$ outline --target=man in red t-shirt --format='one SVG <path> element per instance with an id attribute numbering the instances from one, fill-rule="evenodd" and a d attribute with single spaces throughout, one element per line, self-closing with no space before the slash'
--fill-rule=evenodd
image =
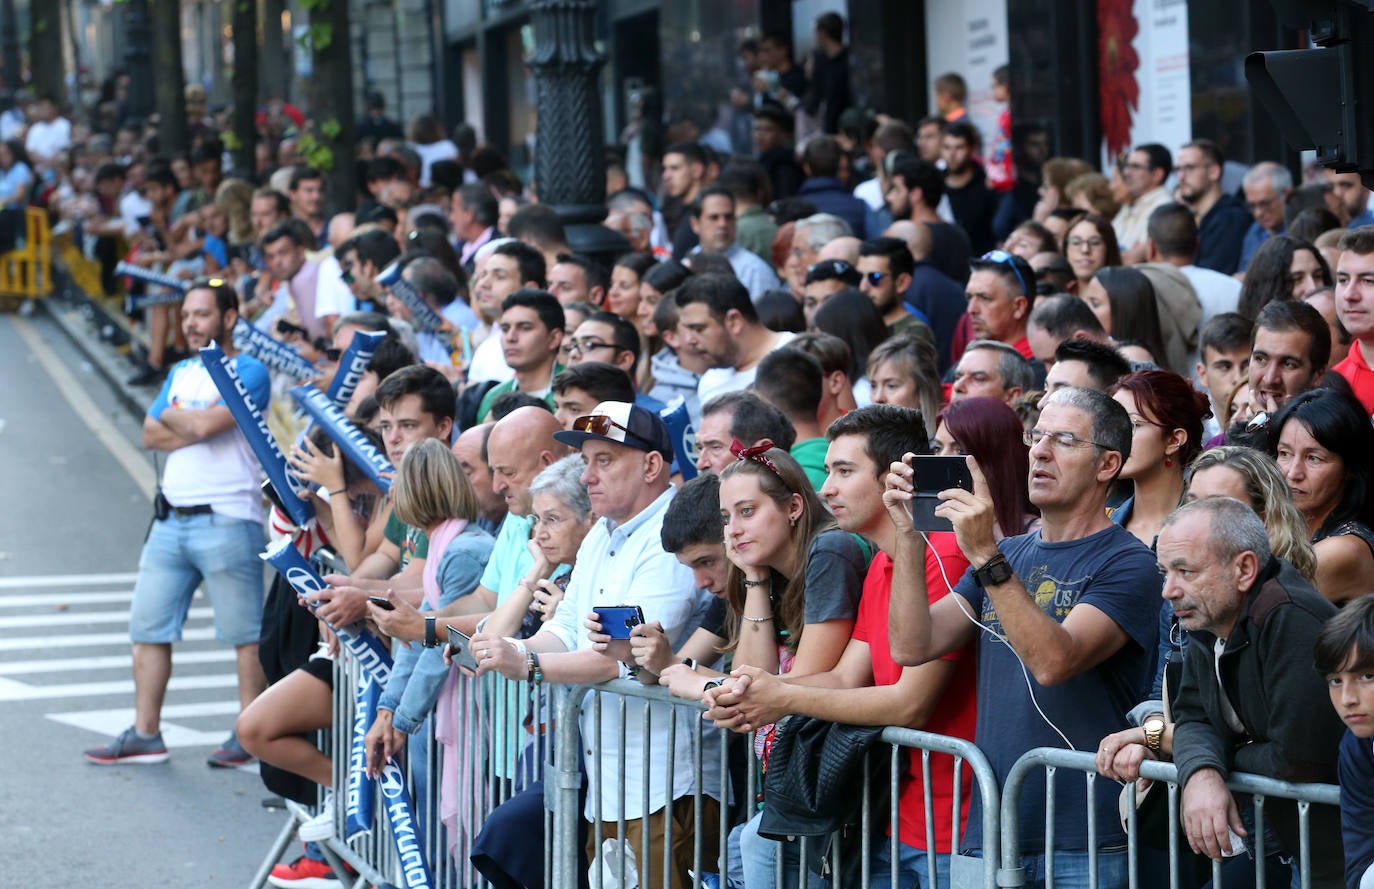
<path id="1" fill-rule="evenodd" d="M 1340 255 L 1337 262 L 1335 295 L 1337 317 L 1354 339 L 1347 357 L 1332 368 L 1350 382 L 1356 396 L 1368 412 L 1374 413 L 1374 373 L 1369 360 L 1374 356 L 1374 226 L 1365 226 L 1343 234 L 1339 244 Z"/>
<path id="2" fill-rule="evenodd" d="M 899 667 L 890 656 L 887 613 L 893 571 L 888 553 L 895 545 L 896 530 L 883 503 L 884 475 L 905 452 L 928 453 L 928 441 L 919 412 L 891 405 L 872 405 L 851 412 L 833 422 L 828 430 L 827 479 L 820 491 L 841 528 L 870 540 L 881 550 L 870 565 L 850 642 L 832 671 L 786 680 L 756 668 L 740 667 L 733 674 L 742 678 L 731 691 L 707 692 L 715 705 L 707 716 L 738 731 L 769 724 L 790 712 L 853 725 L 899 725 L 972 740 L 976 723 L 975 666 L 972 646 L 917 667 Z M 931 884 L 921 760 L 915 756 L 899 792 L 898 885 Z M 930 787 L 936 843 L 934 867 L 941 885 L 948 885 L 953 803 L 953 757 L 933 756 Z M 951 533 L 932 533 L 926 563 L 927 588 L 932 603 L 943 597 L 969 566 Z M 891 886 L 891 843 L 882 843 L 873 866 L 871 887 Z M 960 786 L 971 788 L 971 774 L 965 767 Z M 967 796 L 961 803 L 960 835 L 968 805 Z"/>

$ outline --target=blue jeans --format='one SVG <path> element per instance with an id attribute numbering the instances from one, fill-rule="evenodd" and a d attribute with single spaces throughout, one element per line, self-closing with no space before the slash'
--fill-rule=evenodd
<path id="1" fill-rule="evenodd" d="M 134 643 L 170 643 L 179 641 L 194 592 L 203 583 L 213 609 L 216 639 L 234 646 L 257 644 L 260 635 L 264 593 L 262 561 L 257 557 L 264 543 L 261 524 L 212 513 L 181 517 L 174 514 L 153 523 L 143 547 L 130 615 L 130 636 Z"/>
<path id="2" fill-rule="evenodd" d="M 762 813 L 756 813 L 747 823 L 736 829 L 744 884 L 749 889 L 760 887 L 767 889 L 778 886 L 778 870 L 782 871 L 782 889 L 794 889 L 800 885 L 801 851 L 801 842 L 786 842 L 767 839 L 758 834 Z M 808 877 L 808 888 L 824 887 L 828 884 L 817 874 L 813 872 Z"/>
<path id="3" fill-rule="evenodd" d="M 943 889 L 950 887 L 950 855 L 938 853 L 932 856 L 925 850 L 908 845 L 899 841 L 897 847 L 898 860 L 896 884 L 892 883 L 891 837 L 884 837 L 881 842 L 875 842 L 869 889 L 888 889 L 892 887 L 926 889 L 932 885 L 930 866 L 933 860 L 938 884 Z"/>
<path id="4" fill-rule="evenodd" d="M 1089 889 L 1089 851 L 1060 851 L 1054 853 L 1054 884 L 1057 889 Z M 1124 889 L 1128 884 L 1129 863 L 1127 850 L 1122 848 L 1096 852 L 1098 879 L 1094 889 Z M 1044 854 L 1023 856 L 1021 862 L 1024 873 L 1024 885 L 1033 889 L 1044 889 L 1046 884 L 1047 860 Z M 981 850 L 974 850 L 965 857 L 977 862 L 979 868 L 976 885 L 982 885 Z M 972 862 L 964 861 L 965 868 Z"/>

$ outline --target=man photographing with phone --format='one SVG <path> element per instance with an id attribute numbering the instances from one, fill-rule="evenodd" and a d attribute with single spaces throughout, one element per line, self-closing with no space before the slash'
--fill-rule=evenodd
<path id="1" fill-rule="evenodd" d="M 946 489 L 934 514 L 948 519 L 971 568 L 953 583 L 952 594 L 931 605 L 927 597 L 924 536 L 912 529 L 907 506 L 914 496 L 910 455 L 891 467 L 884 499 L 898 530 L 889 616 L 893 659 L 909 667 L 936 659 L 976 639 L 978 647 L 976 744 L 985 751 L 1000 781 L 1005 781 L 1013 763 L 1028 750 L 1041 746 L 1094 750 L 1100 737 L 1125 727 L 1132 694 L 1148 686 L 1157 634 L 1158 605 L 1153 592 L 1159 584 L 1153 554 L 1130 533 L 1110 522 L 1105 511 L 1107 489 L 1130 454 L 1132 427 L 1124 408 L 1101 392 L 1067 387 L 1049 396 L 1036 428 L 1025 434 L 1030 445 L 1029 499 L 1042 513 L 1041 527 L 1029 533 L 996 541 L 993 505 L 986 480 L 973 458 L 967 458 L 974 490 Z M 1055 812 L 1055 884 L 1088 886 L 1089 864 L 1087 818 L 1095 818 L 1099 887 L 1126 886 L 1126 842 L 1117 816 L 1115 784 L 1098 788 L 1096 811 L 1088 810 L 1085 784 L 1075 778 L 1058 782 Z M 1045 780 L 1038 776 L 1028 780 L 1021 799 L 1023 867 L 1031 884 L 1044 880 Z M 981 849 L 980 801 L 975 796 L 964 847 Z"/>
<path id="2" fill-rule="evenodd" d="M 582 476 L 593 511 L 601 516 L 580 547 L 563 603 L 538 633 L 518 645 L 514 640 L 484 633 L 473 636 L 470 647 L 482 673 L 496 671 L 511 679 L 563 683 L 593 683 L 631 675 L 628 665 L 593 648 L 581 621 L 602 606 L 637 605 L 644 620 L 659 622 L 675 651 L 692 629 L 689 619 L 698 611 L 699 593 L 691 571 L 661 545 L 661 526 L 676 489 L 669 482 L 673 443 L 662 419 L 652 412 L 625 402 L 601 402 L 591 414 L 576 419 L 571 430 L 553 433 L 556 440 L 580 450 L 586 466 Z M 589 799 L 586 816 L 599 811 L 602 823 L 593 825 L 592 850 L 599 849 L 602 838 L 617 836 L 617 819 L 625 818 L 625 842 L 638 851 L 644 835 L 649 836 L 650 852 L 639 864 L 645 885 L 691 886 L 693 831 L 679 828 L 693 823 L 693 720 L 679 717 L 671 729 L 667 705 L 625 699 L 624 747 L 612 743 L 586 750 L 588 774 L 625 775 L 626 787 L 613 780 L 601 782 L 599 808 Z M 703 790 L 701 853 L 703 862 L 715 859 L 720 788 L 711 785 L 715 773 L 708 769 Z M 618 706 L 602 707 L 599 730 L 589 709 L 582 716 L 583 738 L 623 736 Z M 661 768 L 649 768 L 649 786 L 635 786 L 650 754 L 661 764 L 670 744 L 675 750 L 669 785 Z M 664 818 L 672 817 L 673 868 L 667 879 L 656 872 L 663 859 Z M 650 731 L 641 731 L 646 705 L 651 711 Z M 629 642 L 611 643 L 612 653 L 620 646 L 629 659 Z"/>

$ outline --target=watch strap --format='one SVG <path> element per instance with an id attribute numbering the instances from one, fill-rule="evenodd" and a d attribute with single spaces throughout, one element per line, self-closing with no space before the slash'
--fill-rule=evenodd
<path id="1" fill-rule="evenodd" d="M 424 638 L 423 645 L 427 648 L 433 648 L 438 647 L 439 643 L 436 630 L 436 616 L 426 616 L 424 619 Z"/>

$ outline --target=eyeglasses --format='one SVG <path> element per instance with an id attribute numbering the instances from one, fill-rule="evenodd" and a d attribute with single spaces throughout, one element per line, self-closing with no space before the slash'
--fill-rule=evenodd
<path id="1" fill-rule="evenodd" d="M 1014 273 L 1021 286 L 1023 294 L 1030 296 L 1034 291 L 1028 285 L 1016 263 L 1014 255 L 1002 250 L 994 250 L 984 254 L 981 258 L 982 261 L 988 261 L 1009 266 Z"/>
<path id="2" fill-rule="evenodd" d="M 586 354 L 601 349 L 611 349 L 619 352 L 623 347 L 590 337 L 582 338 L 569 338 L 560 349 L 566 354 Z"/>
<path id="3" fill-rule="evenodd" d="M 1066 244 L 1069 249 L 1085 249 L 1096 250 L 1102 248 L 1106 242 L 1102 238 L 1098 237 L 1087 238 L 1077 237 L 1067 239 Z"/>
<path id="4" fill-rule="evenodd" d="M 879 286 L 884 278 L 888 276 L 891 273 L 877 272 L 876 271 L 866 273 L 864 277 L 870 286 Z"/>
<path id="5" fill-rule="evenodd" d="M 565 521 L 565 519 L 555 514 L 551 514 L 546 517 L 541 517 L 536 513 L 532 513 L 529 517 L 529 522 L 532 532 L 541 527 L 553 534 Z"/>
<path id="6" fill-rule="evenodd" d="M 1066 431 L 1050 432 L 1038 429 L 1033 429 L 1023 433 L 1023 441 L 1029 447 L 1034 447 L 1048 437 L 1054 447 L 1060 450 L 1067 451 L 1082 447 L 1092 447 L 1107 450 L 1115 450 L 1094 441 L 1081 439 Z"/>
<path id="7" fill-rule="evenodd" d="M 1123 170 L 1146 171 L 1153 169 L 1153 168 L 1149 163 L 1128 162 L 1121 165 Z"/>
<path id="8" fill-rule="evenodd" d="M 632 431 L 605 415 L 593 414 L 577 418 L 573 423 L 572 431 L 588 433 L 606 438 L 619 443 L 626 443 L 626 436 L 657 448 L 655 444 L 644 437 Z"/>

